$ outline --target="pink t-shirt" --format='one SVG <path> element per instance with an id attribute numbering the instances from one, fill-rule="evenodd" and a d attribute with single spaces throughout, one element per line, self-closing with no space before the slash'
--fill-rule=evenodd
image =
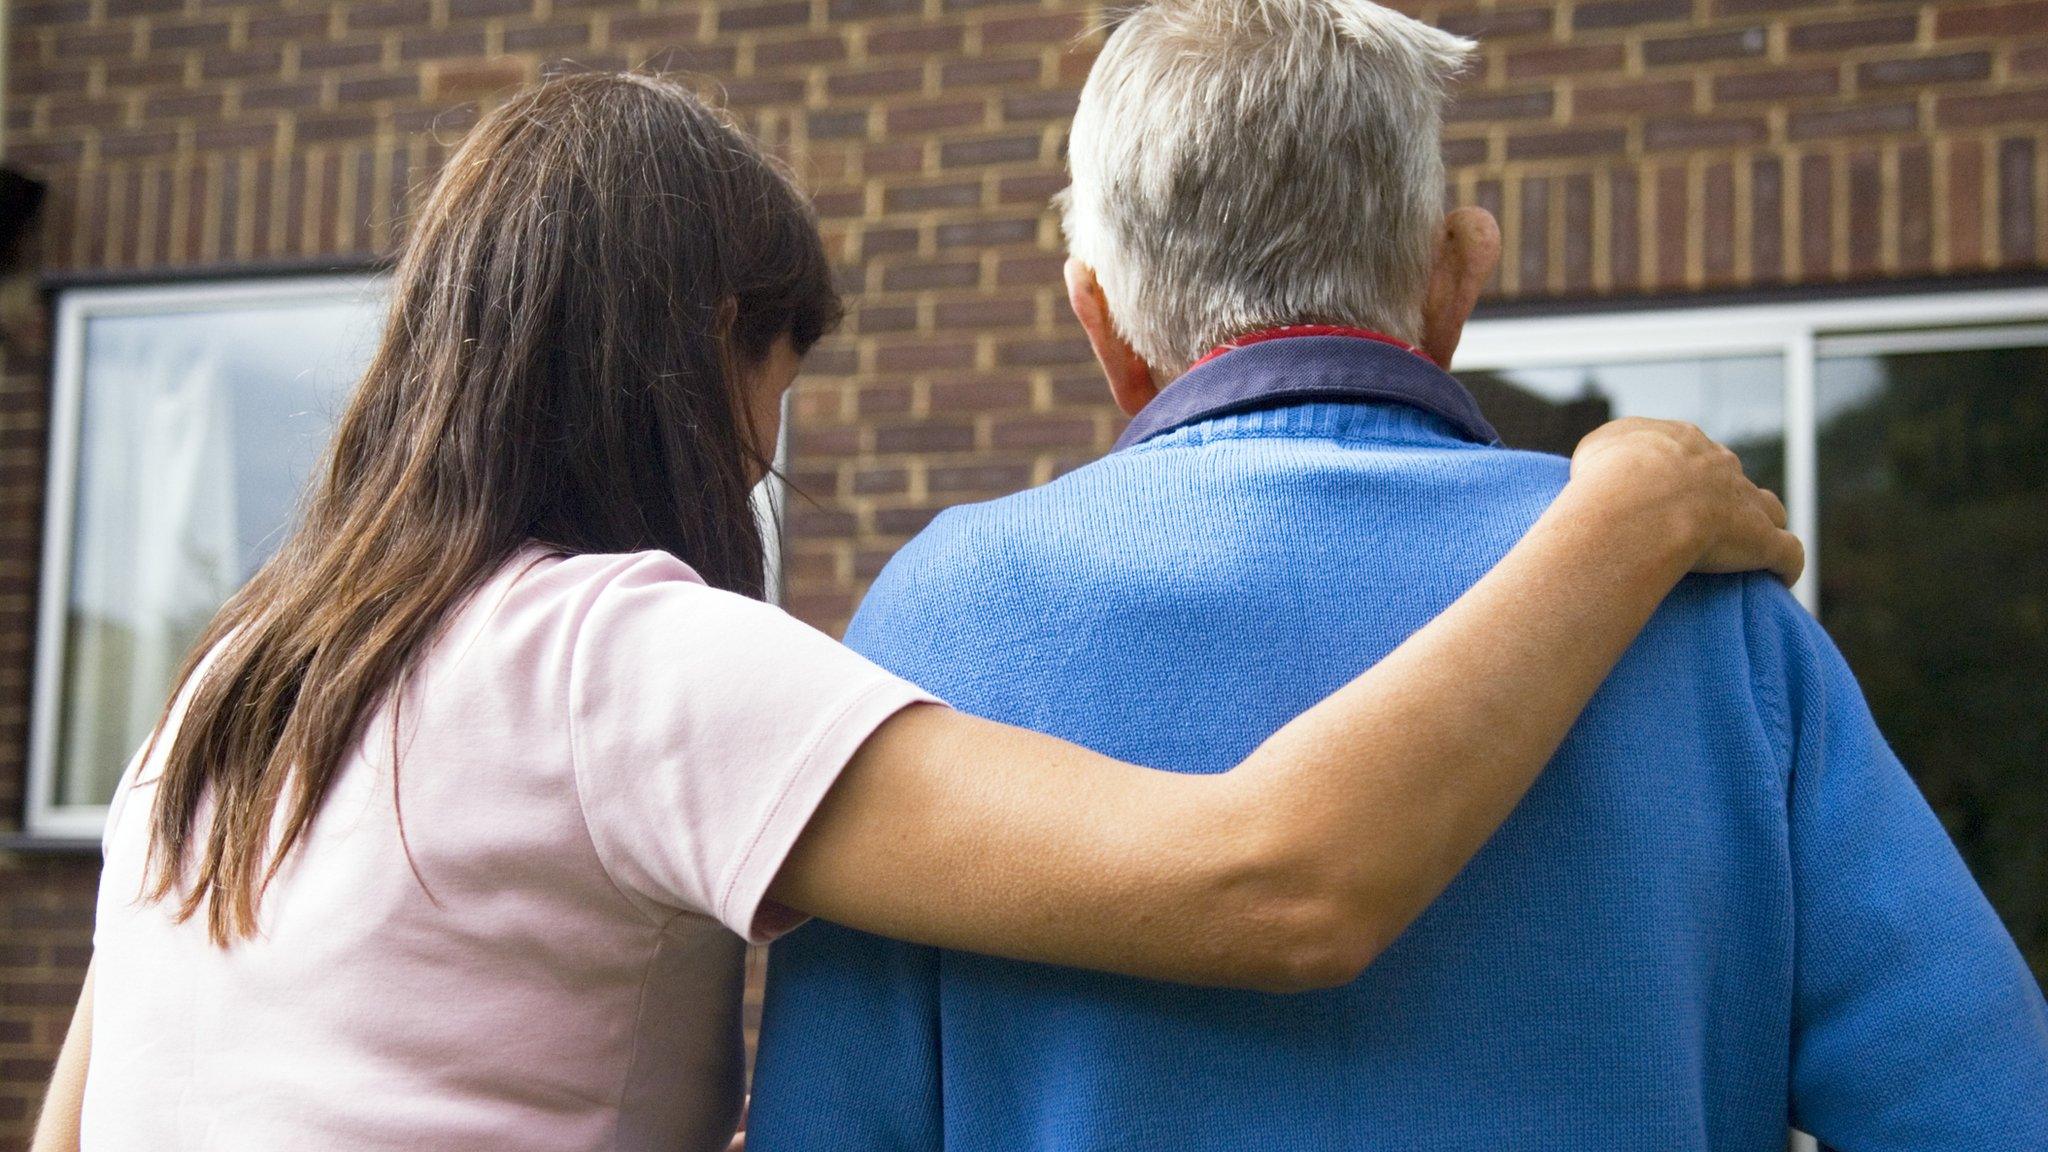
<path id="1" fill-rule="evenodd" d="M 743 934 L 759 941 L 794 924 L 763 897 L 795 839 L 851 755 L 886 717 L 928 696 L 775 608 L 711 588 L 665 553 L 560 557 L 529 549 L 462 606 L 413 672 L 397 712 L 404 827 L 418 878 L 400 845 L 392 791 L 393 710 L 382 709 L 334 783 L 310 833 L 263 899 L 260 936 L 221 950 L 210 942 L 202 916 L 177 924 L 172 905 L 141 902 L 157 763 L 131 765 L 110 814 L 96 932 L 93 1042 L 83 1112 L 85 1150 L 459 1150 L 724 1149 L 741 1105 Z"/>

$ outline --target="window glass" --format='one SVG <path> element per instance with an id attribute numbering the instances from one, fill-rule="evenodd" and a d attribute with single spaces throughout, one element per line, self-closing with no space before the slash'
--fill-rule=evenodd
<path id="1" fill-rule="evenodd" d="M 325 446 L 335 413 L 372 352 L 381 310 L 373 295 L 340 290 L 334 296 L 146 312 L 111 308 L 86 311 L 77 389 L 78 419 L 59 711 L 51 802 L 60 807 L 104 805 L 124 765 L 157 721 L 186 652 L 218 608 L 277 547 L 293 518 L 299 492 Z"/>
<path id="2" fill-rule="evenodd" d="M 1784 415 L 1784 377 L 1782 356 L 1747 356 L 1646 362 L 1461 372 L 1460 376 L 1509 446 L 1569 455 L 1581 437 L 1609 419 L 1634 416 L 1687 420 L 1739 453 L 1753 480 L 1782 491 Z"/>
<path id="3" fill-rule="evenodd" d="M 1820 617 L 1858 676 L 1883 731 L 1913 774 L 2040 976 L 2048 980 L 2048 667 L 2048 346 L 1825 357 L 1817 363 Z"/>

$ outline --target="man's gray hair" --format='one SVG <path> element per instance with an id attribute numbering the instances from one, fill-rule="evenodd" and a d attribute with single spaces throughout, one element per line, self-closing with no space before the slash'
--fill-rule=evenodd
<path id="1" fill-rule="evenodd" d="M 1058 199 L 1070 254 L 1094 268 L 1124 339 L 1167 379 L 1216 345 L 1264 326 L 1313 322 L 1364 325 L 1415 342 L 1445 191 L 1439 136 L 1445 91 L 1473 50 L 1470 42 L 1364 0 L 1160 0 L 1133 11 L 1110 38 L 1086 82 L 1070 138 L 1071 187 Z"/>

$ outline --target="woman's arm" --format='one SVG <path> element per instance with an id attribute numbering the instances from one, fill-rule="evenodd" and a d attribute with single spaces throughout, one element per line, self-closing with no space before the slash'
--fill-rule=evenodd
<path id="1" fill-rule="evenodd" d="M 86 1074 L 90 1054 L 92 1026 L 93 968 L 89 965 L 71 1024 L 53 1071 L 33 1137 L 32 1152 L 77 1152 L 80 1145 L 80 1122 Z"/>
<path id="2" fill-rule="evenodd" d="M 788 858 L 769 894 L 778 902 L 855 927 L 917 942 L 1191 983 L 1296 991 L 1350 981 L 1435 898 L 1512 810 L 1612 667 L 1684 573 L 1769 568 L 1790 581 L 1803 562 L 1778 500 L 1744 480 L 1734 456 L 1687 425 L 1625 420 L 1589 436 L 1573 459 L 1573 479 L 1522 542 L 1460 600 L 1377 665 L 1277 732 L 1230 773 L 1188 776 L 1139 768 L 1046 736 L 929 706 L 911 707 L 879 728 L 847 767 Z"/>

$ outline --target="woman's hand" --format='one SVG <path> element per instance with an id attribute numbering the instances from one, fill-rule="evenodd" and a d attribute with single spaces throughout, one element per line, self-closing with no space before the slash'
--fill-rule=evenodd
<path id="1" fill-rule="evenodd" d="M 1787 529 L 1786 507 L 1776 495 L 1755 485 L 1744 475 L 1738 456 L 1689 423 L 1628 417 L 1604 425 L 1582 439 L 1572 458 L 1570 493 L 1597 501 L 1609 512 L 1666 521 L 1674 547 L 1680 548 L 1690 571 L 1723 573 L 1768 569 L 1788 585 L 1796 581 L 1804 566 L 1803 546 Z"/>

